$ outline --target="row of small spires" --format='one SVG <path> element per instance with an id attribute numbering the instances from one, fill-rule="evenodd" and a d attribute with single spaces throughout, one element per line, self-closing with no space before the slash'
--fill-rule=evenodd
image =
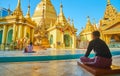
<path id="1" fill-rule="evenodd" d="M 90 21 L 90 17 L 88 15 L 87 17 L 87 21 Z M 95 18 L 93 18 L 93 24 L 96 24 Z"/>
<path id="2" fill-rule="evenodd" d="M 29 0 L 28 9 L 26 16 L 29 15 L 30 17 L 30 0 Z M 7 12 L 8 10 L 8 15 L 10 15 L 11 14 L 10 5 L 9 3 L 8 7 Z M 18 6 L 21 5 L 20 2 L 20 0 L 18 0 L 18 4 L 17 8 L 21 8 Z"/>
<path id="3" fill-rule="evenodd" d="M 28 4 L 28 11 L 27 14 L 30 14 L 29 11 L 30 10 L 30 0 L 29 0 L 29 4 Z M 8 13 L 10 15 L 10 4 L 8 8 Z M 110 4 L 110 0 L 107 0 L 107 3 L 109 5 Z M 61 4 L 60 7 L 63 8 L 63 5 Z M 18 1 L 20 3 L 19 1 L 21 0 Z M 62 2 L 61 3 L 62 3 Z"/>
<path id="4" fill-rule="evenodd" d="M 97 28 L 97 24 L 96 23 L 95 18 L 93 18 L 93 22 L 92 25 Z M 88 15 L 87 18 L 87 22 L 88 22 L 92 23 L 90 21 L 90 17 Z M 84 28 L 85 27 L 81 27 L 82 31 Z"/>
<path id="5" fill-rule="evenodd" d="M 107 0 L 107 5 L 111 5 L 110 0 Z M 87 21 L 90 21 L 90 17 L 88 15 L 87 17 Z M 93 25 L 96 25 L 96 22 L 94 17 L 93 22 L 94 22 Z M 84 29 L 82 26 L 81 29 Z"/>
<path id="6" fill-rule="evenodd" d="M 30 0 L 29 0 L 28 9 L 26 16 L 30 16 Z M 8 11 L 8 15 L 10 15 L 11 14 L 10 5 L 9 3 Z M 18 4 L 16 9 L 19 8 L 20 8 L 21 2 L 20 4 L 20 0 L 18 0 Z M 62 7 L 63 8 L 62 2 L 61 1 L 60 8 L 63 13 Z M 43 5 L 43 11 L 44 9 L 44 3 Z"/>

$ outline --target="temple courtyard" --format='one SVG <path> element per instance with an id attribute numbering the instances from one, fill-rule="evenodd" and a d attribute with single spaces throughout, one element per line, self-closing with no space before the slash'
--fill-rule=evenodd
<path id="1" fill-rule="evenodd" d="M 22 51 L 17 50 L 15 51 L 0 51 L 0 76 L 94 76 L 91 73 L 83 71 L 83 70 L 77 63 L 78 60 L 79 62 L 79 57 L 84 55 L 85 51 L 84 49 L 70 50 L 58 49 L 60 50 L 52 49 L 48 49 L 46 50 L 36 51 L 36 53 L 25 53 Z M 111 50 L 113 57 L 113 65 L 117 66 L 119 66 L 115 68 L 120 68 L 120 53 L 119 48 L 117 49 L 111 49 L 112 51 Z M 110 76 L 120 76 L 120 74 L 116 74 L 118 75 L 107 75 Z M 93 53 L 89 56 L 92 57 L 93 57 L 94 53 Z M 31 60 L 27 59 L 29 58 L 33 60 Z M 38 59 L 36 58 L 33 57 L 38 57 Z M 4 62 L 7 61 L 9 62 Z M 24 57 L 24 61 L 23 59 Z M 3 63 L 2 61 L 3 59 Z M 18 59 L 15 59 L 16 58 Z M 14 61 L 11 61 L 12 60 Z"/>

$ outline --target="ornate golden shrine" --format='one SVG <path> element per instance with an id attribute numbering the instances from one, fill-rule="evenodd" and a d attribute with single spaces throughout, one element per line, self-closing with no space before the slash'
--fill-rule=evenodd
<path id="1" fill-rule="evenodd" d="M 50 46 L 53 48 L 76 48 L 76 31 L 77 31 L 75 27 L 74 26 L 73 19 L 71 24 L 70 19 L 68 19 L 68 22 L 66 19 L 63 12 L 63 6 L 61 3 L 60 8 L 60 14 L 59 14 L 55 23 L 56 24 L 51 23 L 50 28 L 46 31 L 48 31 L 48 35 L 50 43 Z"/>
<path id="2" fill-rule="evenodd" d="M 103 19 L 100 20 L 100 23 L 98 29 L 101 33 L 101 37 L 107 44 L 111 44 L 110 43 L 113 38 L 116 42 L 120 42 L 120 13 L 118 12 L 117 11 L 112 5 L 111 6 L 110 0 L 107 0 L 107 4 Z M 80 37 L 82 41 L 84 39 L 81 37 L 85 37 L 85 35 L 87 40 L 90 39 L 92 38 L 90 37 L 92 31 L 94 31 L 94 29 L 91 29 L 95 27 L 93 26 L 92 25 L 90 29 L 89 27 L 87 31 L 87 26 L 86 24 L 86 28 L 82 30 L 81 34 L 80 32 Z M 89 35 L 89 37 L 87 36 L 86 35 L 86 34 Z"/>
<path id="3" fill-rule="evenodd" d="M 104 14 L 104 16 L 102 20 L 100 20 L 100 25 L 99 29 L 101 32 L 102 37 L 101 38 L 105 40 L 107 44 L 111 44 L 110 43 L 113 38 L 116 42 L 119 42 L 120 40 L 120 28 L 119 30 L 120 26 L 120 13 L 118 12 L 117 11 L 112 5 L 111 6 L 110 0 L 108 0 L 106 10 Z"/>
<path id="4" fill-rule="evenodd" d="M 45 29 L 48 29 L 44 27 L 46 27 L 45 18 L 45 13 L 44 9 L 45 7 L 44 8 L 45 4 L 43 2 L 43 6 L 42 9 L 43 7 L 42 11 L 43 9 L 42 13 L 42 17 L 39 22 L 39 23 L 35 29 L 34 40 L 34 45 L 37 45 L 48 48 L 50 47 L 49 40 L 48 42 L 47 30 Z"/>
<path id="5" fill-rule="evenodd" d="M 64 15 L 63 11 L 62 7 L 63 9 L 62 3 L 60 9 L 60 13 L 57 18 L 56 12 L 53 5 L 52 4 L 50 0 L 42 0 L 37 6 L 33 16 L 32 18 L 37 24 L 37 28 L 35 30 L 35 34 L 34 39 L 35 37 L 35 43 L 36 45 L 40 45 L 48 47 L 57 48 L 76 48 L 76 30 L 74 26 L 74 23 L 71 24 L 69 19 L 69 21 L 67 21 Z M 66 37 L 67 39 L 64 38 Z"/>
<path id="6" fill-rule="evenodd" d="M 91 36 L 93 31 L 98 30 L 96 24 L 92 24 L 88 15 L 87 20 L 88 18 L 86 26 L 79 35 L 80 36 L 80 40 L 83 41 L 91 41 L 92 40 Z"/>
<path id="7" fill-rule="evenodd" d="M 18 0 L 17 6 L 15 10 L 14 10 L 12 14 L 10 14 L 7 16 L 1 19 L 0 20 L 0 32 L 2 35 L 0 39 L 2 40 L 2 41 L 1 45 L 3 49 L 6 45 L 11 45 L 13 43 L 17 43 L 18 45 L 18 47 L 22 48 L 24 46 L 24 42 L 27 43 L 31 42 L 29 41 L 33 42 L 34 30 L 34 26 L 35 28 L 36 23 L 31 20 L 30 15 L 30 4 L 28 7 L 28 11 L 25 17 L 24 18 L 23 13 L 21 9 L 21 0 Z"/>

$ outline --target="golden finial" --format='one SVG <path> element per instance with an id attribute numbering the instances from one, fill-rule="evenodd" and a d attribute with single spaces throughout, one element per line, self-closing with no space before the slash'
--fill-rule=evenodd
<path id="1" fill-rule="evenodd" d="M 28 8 L 30 8 L 30 0 L 29 1 Z"/>
<path id="2" fill-rule="evenodd" d="M 85 28 L 81 27 L 82 30 Z"/>
<path id="3" fill-rule="evenodd" d="M 30 18 L 30 0 L 29 0 L 28 9 L 26 16 L 26 17 Z"/>
<path id="4" fill-rule="evenodd" d="M 44 12 L 45 7 L 45 3 L 43 1 L 43 9 L 42 16 L 42 20 L 40 21 L 41 23 L 41 29 L 44 30 L 45 30 L 46 26 L 45 28 L 45 17 L 44 19 L 45 15 L 44 17 L 45 14 L 45 10 Z"/>
<path id="5" fill-rule="evenodd" d="M 72 24 L 74 24 L 74 20 L 72 18 Z"/>
<path id="6" fill-rule="evenodd" d="M 107 4 L 110 4 L 110 0 L 107 0 Z"/>
<path id="7" fill-rule="evenodd" d="M 97 30 L 96 21 L 94 17 L 93 19 L 94 29 Z"/>
<path id="8" fill-rule="evenodd" d="M 43 20 L 44 19 L 44 15 L 45 11 L 44 12 L 45 7 L 45 3 L 43 1 L 43 14 L 42 12 L 43 16 Z"/>
<path id="9" fill-rule="evenodd" d="M 18 3 L 16 8 L 13 13 L 13 15 L 18 15 L 16 16 L 20 15 L 19 16 L 21 15 L 23 18 L 23 14 L 21 8 L 21 0 L 18 0 Z"/>
<path id="10" fill-rule="evenodd" d="M 41 0 L 44 1 L 51 1 L 49 0 Z"/>
<path id="11" fill-rule="evenodd" d="M 60 13 L 63 13 L 63 6 L 61 1 L 60 8 Z"/>
<path id="12" fill-rule="evenodd" d="M 87 20 L 90 21 L 90 17 L 88 16 L 87 15 Z"/>
<path id="13" fill-rule="evenodd" d="M 45 1 L 49 1 L 51 0 L 47 0 Z"/>
<path id="14" fill-rule="evenodd" d="M 69 16 L 68 18 L 68 22 L 70 25 L 70 21 L 71 21 Z"/>
<path id="15" fill-rule="evenodd" d="M 87 16 L 87 24 L 88 26 L 91 25 L 90 18 L 91 17 Z"/>
<path id="16" fill-rule="evenodd" d="M 18 0 L 17 9 L 21 9 L 21 0 Z"/>
<path id="17" fill-rule="evenodd" d="M 93 24 L 96 24 L 96 21 L 94 17 L 93 20 Z"/>
<path id="18" fill-rule="evenodd" d="M 72 27 L 74 27 L 74 20 L 72 18 Z"/>

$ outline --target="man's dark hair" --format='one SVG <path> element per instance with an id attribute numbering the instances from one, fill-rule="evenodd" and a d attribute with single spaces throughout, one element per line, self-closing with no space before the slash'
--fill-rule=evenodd
<path id="1" fill-rule="evenodd" d="M 96 37 L 100 37 L 100 32 L 98 31 L 94 31 L 92 34 Z"/>
<path id="2" fill-rule="evenodd" d="M 32 45 L 32 42 L 30 42 L 30 45 Z"/>

